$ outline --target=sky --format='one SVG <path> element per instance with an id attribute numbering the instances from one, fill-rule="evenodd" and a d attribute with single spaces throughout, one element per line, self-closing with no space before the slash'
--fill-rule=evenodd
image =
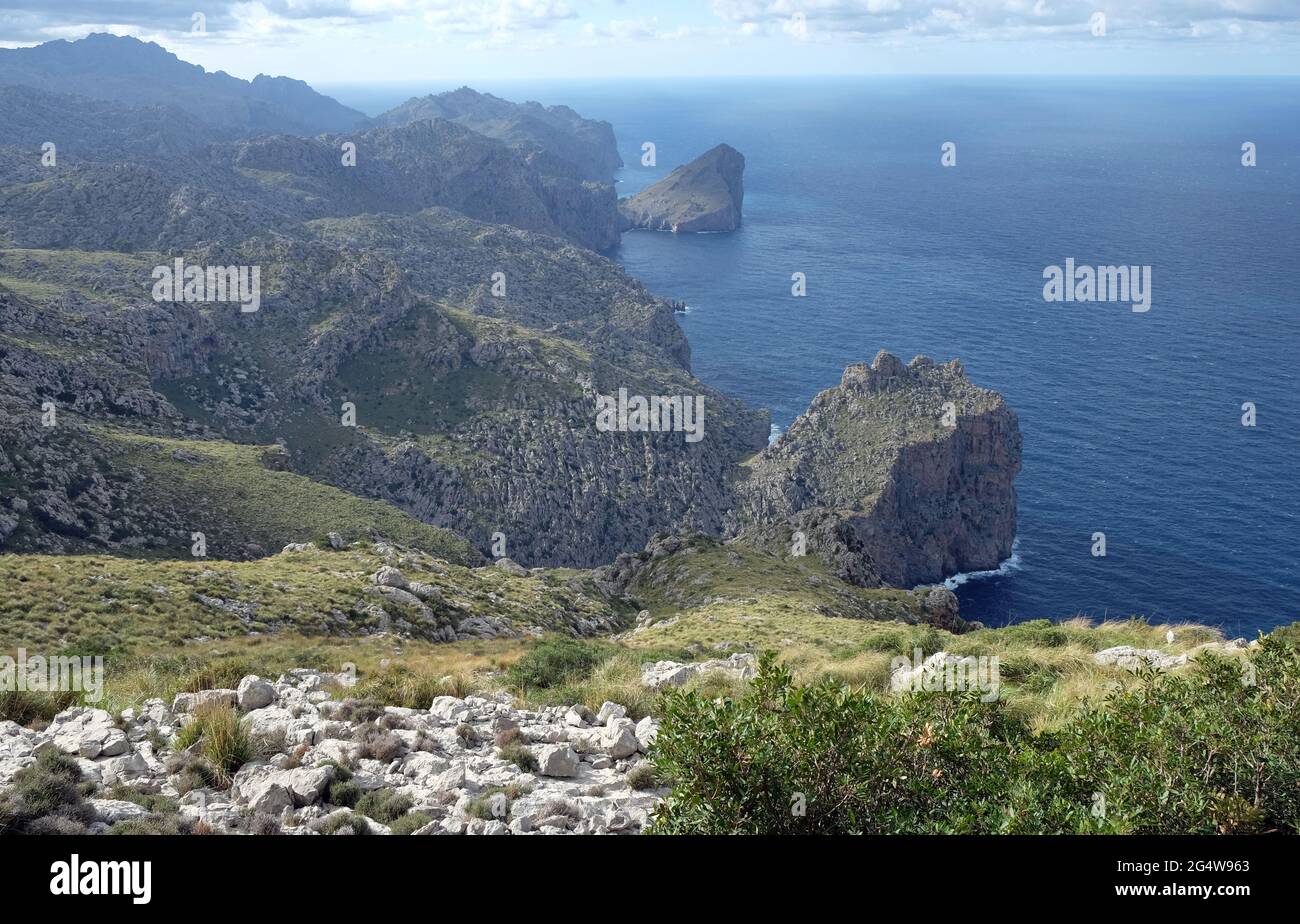
<path id="1" fill-rule="evenodd" d="M 758 0 L 0 0 L 0 47 L 16 47 L 106 31 L 156 42 L 188 61 L 250 80 L 259 73 L 293 76 L 317 84 L 356 84 L 428 81 L 690 77 L 903 74 L 1300 74 L 1300 0 Z"/>

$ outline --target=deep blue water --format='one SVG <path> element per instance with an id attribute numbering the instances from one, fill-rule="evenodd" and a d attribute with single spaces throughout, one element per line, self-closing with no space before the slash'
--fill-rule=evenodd
<path id="1" fill-rule="evenodd" d="M 1243 635 L 1300 618 L 1300 374 L 1300 81 L 1271 79 L 870 79 L 866 80 L 479 86 L 509 98 L 561 102 L 614 124 L 626 163 L 619 190 L 625 196 L 723 140 L 747 156 L 744 228 L 730 235 L 627 234 L 617 258 L 654 291 L 693 306 L 680 320 L 692 344 L 694 372 L 706 382 L 772 411 L 776 425 L 785 426 L 851 362 L 871 359 L 878 350 L 961 359 L 972 381 L 1001 391 L 1020 418 L 1024 447 L 1016 562 L 1000 575 L 969 580 L 958 588 L 964 616 L 995 624 L 1040 617 L 1145 615 L 1156 621 L 1203 621 Z M 1044 302 L 1042 270 L 1071 256 L 1081 264 L 1152 265 L 1153 308 L 1143 315 L 1122 304 Z M 417 92 L 409 88 L 362 91 L 325 90 L 373 112 Z M 1258 144 L 1259 166 L 1240 166 L 1242 141 Z M 791 297 L 790 274 L 807 273 L 808 297 Z M 640 166 L 641 142 L 657 143 L 658 166 Z M 957 167 L 940 167 L 940 145 L 957 143 Z M 1107 557 L 1091 556 L 1092 533 L 1106 533 Z M 1257 406 L 1258 426 L 1242 427 L 1242 402 Z"/>

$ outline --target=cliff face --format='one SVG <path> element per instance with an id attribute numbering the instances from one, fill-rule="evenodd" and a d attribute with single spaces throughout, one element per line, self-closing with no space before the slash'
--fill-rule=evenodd
<path id="1" fill-rule="evenodd" d="M 740 227 L 742 211 L 744 156 L 728 145 L 721 144 L 687 164 L 674 170 L 668 177 L 633 196 L 619 201 L 623 229 L 670 230 L 677 233 L 730 231 Z"/>
<path id="2" fill-rule="evenodd" d="M 819 556 L 839 577 L 862 586 L 911 586 L 939 581 L 955 573 L 995 568 L 1010 555 L 1016 527 L 1016 497 L 1012 481 L 1020 468 L 1021 440 L 1016 417 L 997 393 L 971 385 L 957 361 L 940 365 L 922 356 L 905 366 L 895 357 L 882 351 L 871 365 L 849 366 L 839 386 L 821 393 L 778 441 L 749 461 L 736 485 L 737 505 L 729 521 L 730 529 L 758 546 L 790 548 L 796 530 L 805 534 L 808 554 Z"/>

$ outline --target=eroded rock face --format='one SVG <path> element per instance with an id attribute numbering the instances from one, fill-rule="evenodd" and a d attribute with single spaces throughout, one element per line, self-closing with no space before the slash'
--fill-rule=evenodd
<path id="1" fill-rule="evenodd" d="M 676 233 L 733 231 L 740 226 L 742 209 L 744 156 L 728 145 L 720 144 L 691 162 L 674 170 L 668 177 L 631 197 L 620 200 L 619 209 L 624 229 L 670 230 Z"/>
<path id="2" fill-rule="evenodd" d="M 849 366 L 839 386 L 822 392 L 778 440 L 748 463 L 736 487 L 737 503 L 729 522 L 732 532 L 784 553 L 802 532 L 808 553 L 822 558 L 840 578 L 862 586 L 911 586 L 936 582 L 959 572 L 993 569 L 1010 556 L 1016 529 L 1016 497 L 1013 482 L 1021 463 L 1021 439 L 1016 416 L 997 393 L 971 384 L 957 360 L 942 365 L 920 356 L 907 365 L 882 350 L 871 365 Z"/>

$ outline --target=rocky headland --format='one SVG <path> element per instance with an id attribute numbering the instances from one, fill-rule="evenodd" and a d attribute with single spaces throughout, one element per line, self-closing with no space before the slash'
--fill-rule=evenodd
<path id="1" fill-rule="evenodd" d="M 790 548 L 794 533 L 803 535 L 809 553 L 819 556 L 841 579 L 865 586 L 907 586 L 938 582 L 956 573 L 993 569 L 1010 556 L 1016 532 L 1015 478 L 1021 465 L 1021 437 L 1016 416 L 997 393 L 971 384 L 958 361 L 940 364 L 919 356 L 906 365 L 883 350 L 872 363 L 848 366 L 838 387 L 823 391 L 775 443 L 744 463 L 736 488 L 737 504 L 728 521 L 733 532 L 761 547 Z"/>

